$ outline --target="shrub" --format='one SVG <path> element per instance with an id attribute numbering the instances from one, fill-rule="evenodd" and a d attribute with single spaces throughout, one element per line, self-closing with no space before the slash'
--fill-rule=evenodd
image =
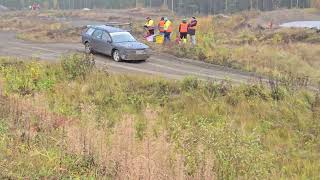
<path id="1" fill-rule="evenodd" d="M 260 138 L 254 134 L 243 134 L 238 130 L 233 128 L 230 122 L 220 116 L 212 117 L 213 118 L 204 117 L 188 118 L 181 113 L 171 116 L 169 122 L 170 134 L 177 147 L 183 154 L 185 158 L 185 165 L 188 172 L 191 177 L 199 167 L 202 160 L 201 157 L 201 152 L 205 151 L 205 154 L 210 154 L 209 158 L 213 159 L 215 165 L 213 169 L 216 173 L 218 179 L 233 179 L 241 177 L 245 179 L 252 177 L 262 178 L 266 178 L 272 168 L 272 155 L 267 152 L 263 147 Z"/>
<path id="2" fill-rule="evenodd" d="M 190 91 L 195 90 L 199 87 L 199 80 L 197 78 L 190 76 L 188 77 L 186 77 L 182 82 L 181 86 L 182 90 L 186 91 Z"/>
<path id="3" fill-rule="evenodd" d="M 147 127 L 147 123 L 145 119 L 141 118 L 138 118 L 135 122 L 135 134 L 136 138 L 140 139 L 138 140 L 143 140 L 144 136 L 145 136 L 145 132 Z"/>
<path id="4" fill-rule="evenodd" d="M 80 54 L 73 54 L 71 55 L 70 55 L 62 57 L 61 64 L 62 67 L 66 74 L 68 79 L 71 80 L 73 80 L 79 77 L 83 79 L 86 77 L 87 73 L 91 72 L 95 64 L 95 63 L 94 59 L 92 55 Z"/>
<path id="5" fill-rule="evenodd" d="M 12 92 L 17 93 L 21 95 L 27 95 L 34 94 L 36 91 L 47 90 L 52 88 L 56 80 L 55 75 L 48 73 L 51 71 L 46 71 L 47 68 L 42 64 L 38 62 L 34 61 L 33 62 L 24 64 L 15 63 L 13 64 L 2 64 L 1 72 L 4 74 L 5 88 L 7 92 Z"/>

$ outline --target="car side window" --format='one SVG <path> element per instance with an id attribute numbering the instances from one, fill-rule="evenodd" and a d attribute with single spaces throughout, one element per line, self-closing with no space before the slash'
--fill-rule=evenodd
<path id="1" fill-rule="evenodd" d="M 101 30 L 97 30 L 93 32 L 95 33 L 92 34 L 93 37 L 97 39 L 101 39 L 102 37 L 102 31 Z"/>
<path id="2" fill-rule="evenodd" d="M 89 28 L 86 32 L 87 35 L 91 36 L 93 34 L 94 30 L 93 28 Z"/>
<path id="3" fill-rule="evenodd" d="M 111 40 L 111 38 L 107 32 L 103 32 L 102 36 L 102 40 L 110 42 Z"/>

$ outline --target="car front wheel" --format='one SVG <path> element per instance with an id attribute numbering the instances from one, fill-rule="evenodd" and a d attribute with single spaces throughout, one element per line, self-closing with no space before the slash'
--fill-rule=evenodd
<path id="1" fill-rule="evenodd" d="M 121 61 L 120 52 L 117 50 L 115 50 L 112 55 L 114 61 L 119 62 Z"/>

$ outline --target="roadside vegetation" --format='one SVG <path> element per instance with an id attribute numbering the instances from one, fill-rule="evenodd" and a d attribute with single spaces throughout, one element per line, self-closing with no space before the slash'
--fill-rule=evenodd
<path id="1" fill-rule="evenodd" d="M 320 170 L 320 98 L 318 93 L 277 81 L 272 81 L 268 84 L 258 82 L 248 85 L 232 85 L 228 81 L 214 82 L 204 82 L 192 77 L 179 81 L 174 81 L 153 77 L 132 76 L 111 74 L 95 68 L 93 56 L 73 54 L 61 58 L 60 62 L 56 64 L 2 57 L 0 61 L 0 167 L 0 178 L 27 178 L 31 179 L 44 178 L 78 178 L 123 179 L 127 178 L 158 179 L 284 179 L 318 179 Z"/>
<path id="2" fill-rule="evenodd" d="M 226 17 L 216 16 L 202 17 L 198 18 L 199 24 L 197 34 L 197 45 L 194 47 L 189 44 L 183 45 L 178 45 L 174 42 L 168 46 L 161 46 L 149 44 L 156 51 L 169 53 L 180 57 L 199 60 L 211 63 L 261 74 L 273 77 L 281 77 L 292 76 L 298 79 L 307 79 L 310 83 L 315 84 L 319 83 L 320 75 L 319 67 L 320 45 L 320 38 L 319 34 L 316 30 L 304 29 L 288 29 L 284 28 L 278 29 L 276 24 L 274 29 L 267 29 L 268 21 L 258 25 L 254 22 L 263 14 L 259 12 L 245 12 Z M 175 19 L 174 24 L 177 25 L 180 23 L 180 19 Z M 173 42 L 176 38 L 176 31 L 172 36 Z"/>

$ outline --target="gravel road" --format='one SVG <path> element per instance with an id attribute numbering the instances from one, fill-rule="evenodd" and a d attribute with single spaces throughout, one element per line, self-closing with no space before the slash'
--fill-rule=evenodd
<path id="1" fill-rule="evenodd" d="M 174 79 L 181 79 L 187 76 L 194 76 L 204 80 L 220 80 L 229 79 L 236 83 L 245 83 L 251 80 L 255 77 L 254 74 L 242 72 L 235 70 L 202 62 L 183 59 L 181 59 L 171 56 L 158 54 L 160 55 L 154 55 L 145 62 L 121 62 L 119 63 L 115 62 L 109 57 L 101 55 L 94 55 L 98 66 L 102 67 L 106 67 L 112 72 L 132 74 L 156 75 Z M 0 55 L 3 56 L 32 57 L 38 58 L 44 60 L 55 61 L 59 59 L 62 55 L 73 52 L 83 52 L 84 48 L 82 44 L 78 43 L 36 43 L 24 41 L 16 39 L 15 33 L 7 32 L 0 32 L 0 38 L 2 42 L 0 45 Z"/>

